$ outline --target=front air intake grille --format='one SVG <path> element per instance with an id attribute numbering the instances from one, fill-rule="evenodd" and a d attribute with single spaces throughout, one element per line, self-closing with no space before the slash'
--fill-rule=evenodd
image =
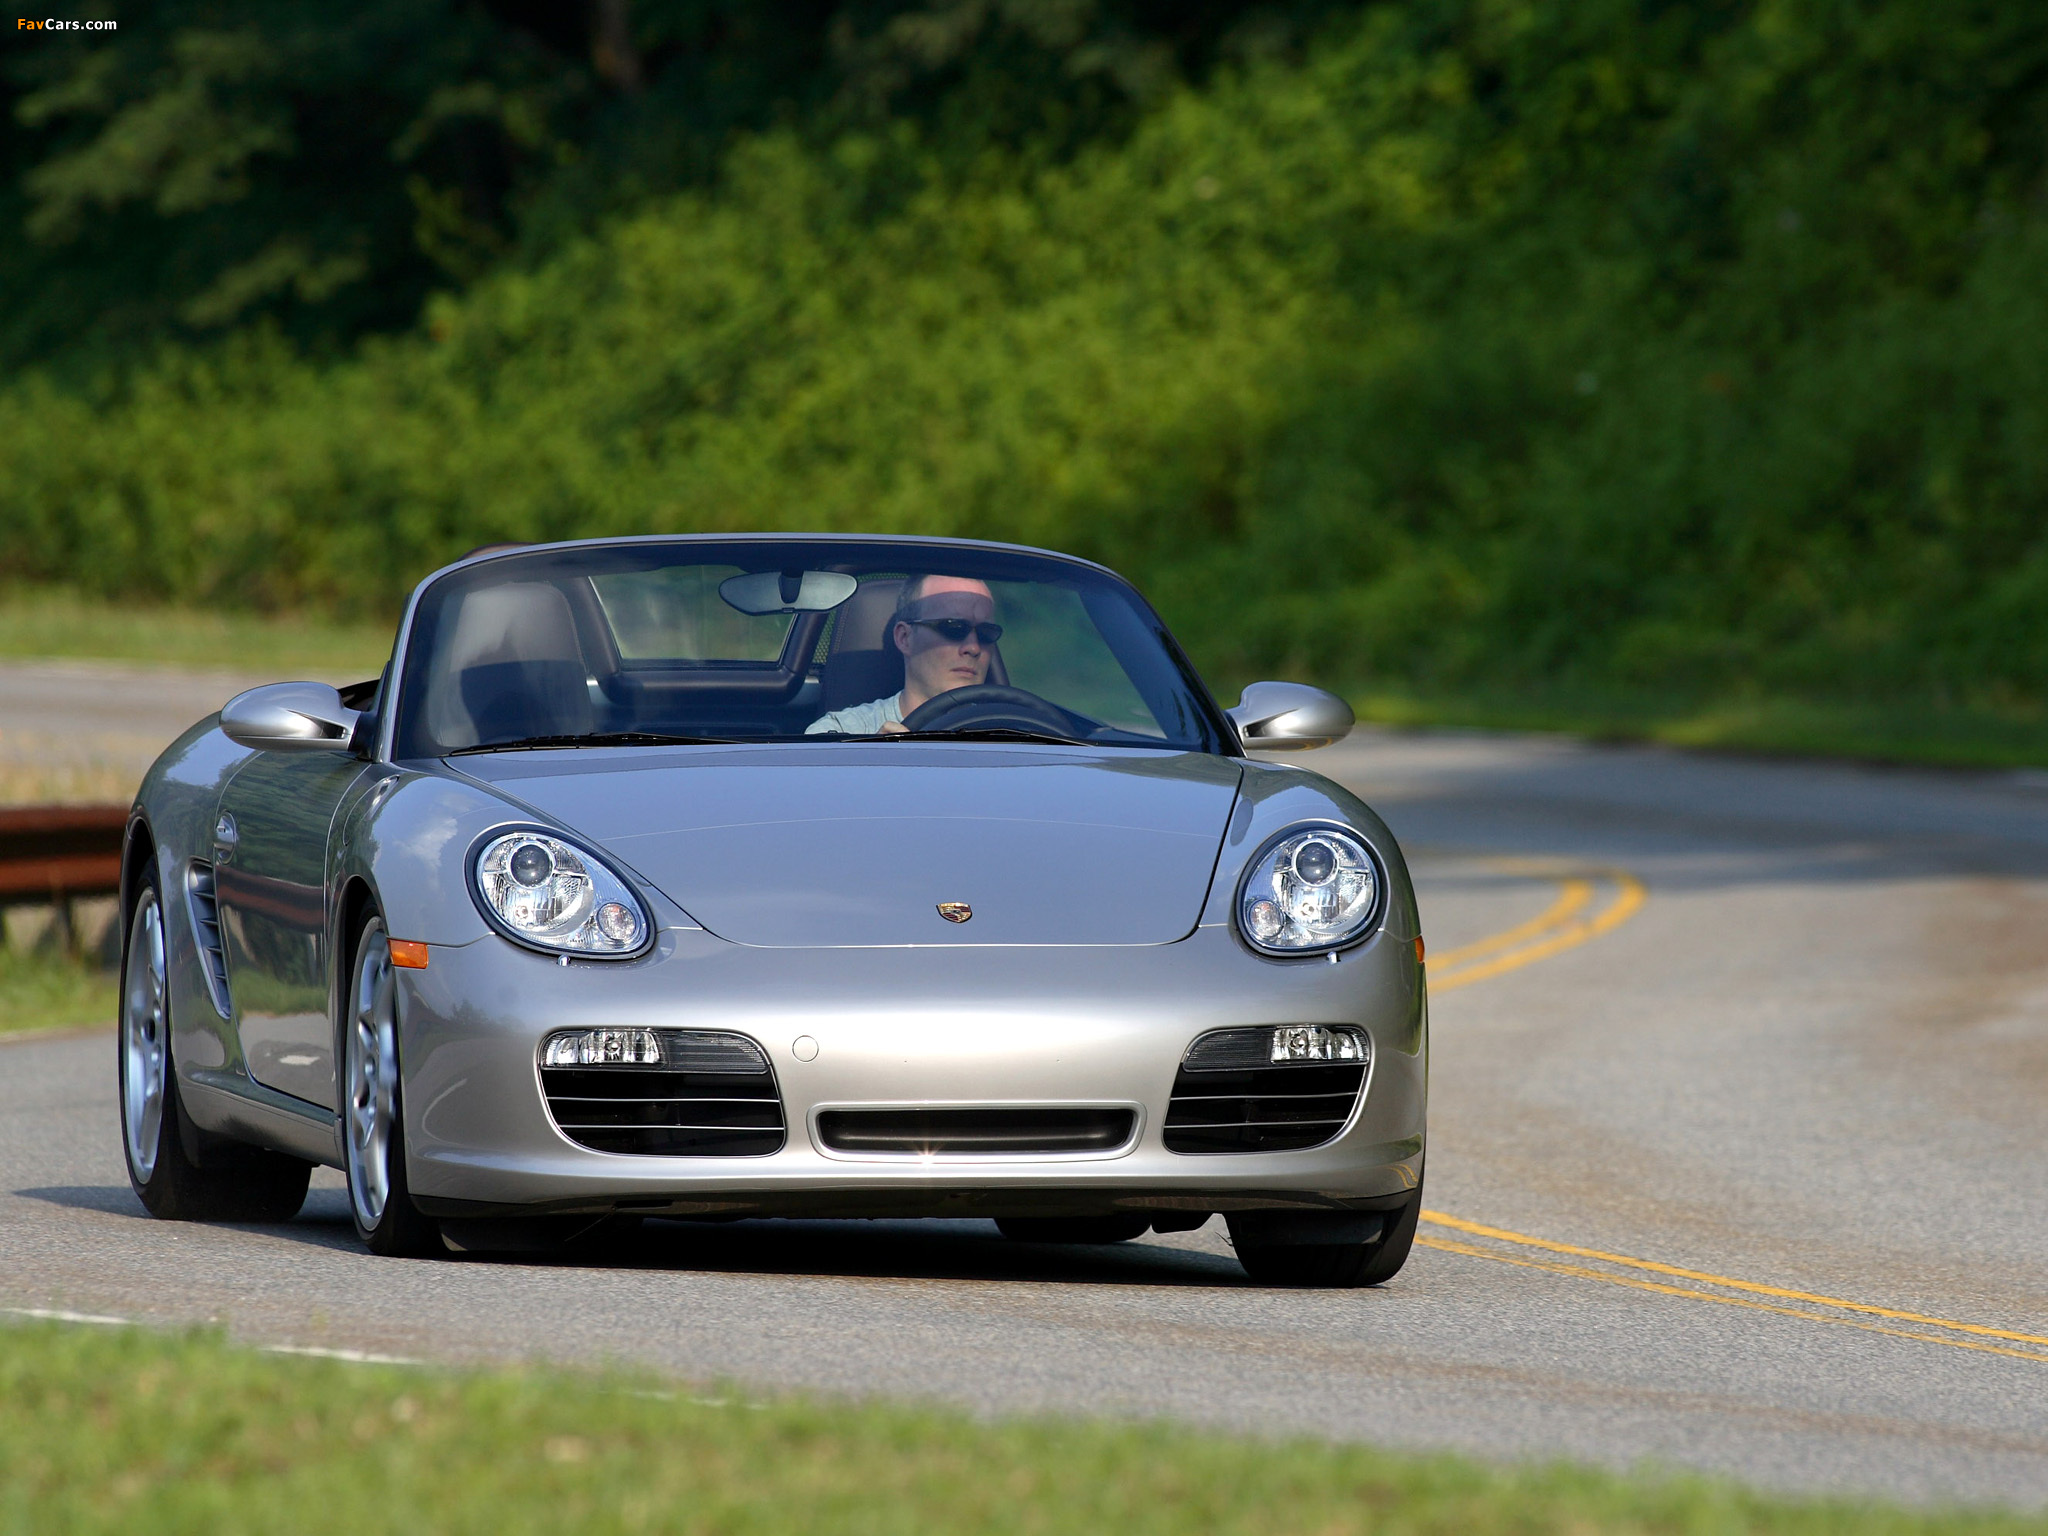
<path id="1" fill-rule="evenodd" d="M 739 1035 L 681 1030 L 649 1031 L 659 1043 L 660 1061 L 540 1067 L 541 1084 L 550 1114 L 561 1131 L 573 1141 L 598 1151 L 626 1154 L 681 1156 L 764 1156 L 779 1151 L 786 1141 L 783 1105 L 767 1056 L 755 1042 Z"/>
<path id="2" fill-rule="evenodd" d="M 215 887 L 214 867 L 210 862 L 193 861 L 189 868 L 186 885 L 189 910 L 211 1001 L 222 1018 L 231 1018 L 231 1004 Z"/>
<path id="3" fill-rule="evenodd" d="M 1333 1139 L 1352 1116 L 1370 1064 L 1370 1041 L 1361 1030 L 1325 1031 L 1349 1036 L 1358 1059 L 1273 1061 L 1276 1026 L 1216 1031 L 1199 1038 L 1187 1051 L 1175 1082 L 1164 1129 L 1164 1145 L 1170 1153 L 1218 1154 L 1296 1150 L 1315 1146 Z"/>
<path id="4" fill-rule="evenodd" d="M 1013 1156 L 1090 1154 L 1116 1150 L 1132 1139 L 1137 1112 L 1127 1107 L 1000 1106 L 953 1108 L 836 1109 L 818 1114 L 819 1139 L 831 1151 L 857 1155 L 949 1156 Z"/>

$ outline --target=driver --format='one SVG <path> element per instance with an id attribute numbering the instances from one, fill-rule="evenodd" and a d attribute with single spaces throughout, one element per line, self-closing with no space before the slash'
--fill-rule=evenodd
<path id="1" fill-rule="evenodd" d="M 903 719 L 937 694 L 986 683 L 991 649 L 1002 633 L 1001 626 L 992 622 L 995 601 L 988 585 L 978 579 L 926 574 L 905 580 L 889 625 L 892 642 L 904 657 L 905 684 L 900 693 L 827 713 L 806 727 L 806 734 L 833 732 L 855 735 L 892 734 L 904 732 Z"/>

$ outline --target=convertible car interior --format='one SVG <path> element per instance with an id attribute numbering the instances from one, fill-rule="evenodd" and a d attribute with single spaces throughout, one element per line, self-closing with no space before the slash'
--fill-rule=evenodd
<path id="1" fill-rule="evenodd" d="M 552 566 L 529 578 L 456 591 L 422 621 L 428 632 L 414 652 L 418 678 L 432 678 L 400 756 L 429 756 L 547 738 L 633 733 L 727 740 L 796 738 L 824 714 L 895 694 L 904 687 L 904 661 L 889 632 L 907 574 L 840 570 L 832 574 L 851 595 L 815 609 L 786 605 L 754 613 L 719 595 L 751 574 L 736 566 L 670 566 L 657 571 L 580 574 Z M 1087 591 L 1050 593 L 1042 583 L 996 581 L 996 603 L 1032 610 L 1020 616 L 1064 667 L 1080 651 L 1094 650 L 1104 673 L 1124 677 L 1113 620 L 1107 630 Z M 988 686 L 1033 688 L 1059 707 L 1067 732 L 1079 739 L 1159 742 L 1168 735 L 1149 699 L 1130 696 L 1114 722 L 1067 707 L 1057 678 L 1020 676 L 998 641 L 986 644 Z M 1161 679 L 1156 693 L 1178 699 L 1178 680 Z M 1140 672 L 1120 686 L 1147 692 Z M 819 579 L 812 573 L 788 573 L 789 580 Z"/>
<path id="2" fill-rule="evenodd" d="M 633 654 L 623 649 L 597 581 L 578 576 L 555 582 L 525 582 L 479 592 L 463 601 L 439 666 L 457 685 L 436 695 L 430 729 L 452 750 L 544 736 L 623 732 L 750 737 L 799 735 L 822 714 L 898 692 L 903 686 L 903 659 L 886 634 L 904 578 L 863 580 L 854 595 L 832 612 L 783 614 L 745 620 L 752 631 L 733 635 L 725 646 L 694 655 Z M 991 646 L 989 682 L 1005 686 L 1010 680 L 999 650 Z"/>

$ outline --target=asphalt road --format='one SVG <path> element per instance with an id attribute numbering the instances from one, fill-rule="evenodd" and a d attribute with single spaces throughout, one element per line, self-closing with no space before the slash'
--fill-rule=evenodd
<path id="1" fill-rule="evenodd" d="M 215 1318 L 249 1341 L 437 1360 L 614 1360 L 751 1389 L 935 1398 L 980 1412 L 1155 1414 L 1243 1431 L 1710 1471 L 1768 1487 L 2040 1507 L 2048 1494 L 2048 779 L 1782 764 L 1524 739 L 1364 734 L 1306 760 L 1357 788 L 1389 817 L 1418 870 L 1431 949 L 1435 1057 L 1428 1223 L 1412 1263 L 1392 1285 L 1360 1293 L 1298 1293 L 1252 1287 L 1232 1261 L 1220 1227 L 1108 1249 L 1013 1246 L 983 1223 L 654 1223 L 616 1254 L 571 1262 L 374 1260 L 354 1246 L 336 1177 L 323 1174 L 302 1217 L 276 1228 L 195 1227 L 149 1221 L 127 1188 L 118 1151 L 111 1034 L 0 1044 L 0 1305 L 169 1323 Z"/>

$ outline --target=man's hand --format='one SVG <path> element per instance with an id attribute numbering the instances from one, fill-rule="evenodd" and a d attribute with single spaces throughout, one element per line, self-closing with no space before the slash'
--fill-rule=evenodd
<path id="1" fill-rule="evenodd" d="M 882 724 L 880 728 L 880 734 L 907 734 L 907 728 L 899 721 L 889 721 Z"/>

